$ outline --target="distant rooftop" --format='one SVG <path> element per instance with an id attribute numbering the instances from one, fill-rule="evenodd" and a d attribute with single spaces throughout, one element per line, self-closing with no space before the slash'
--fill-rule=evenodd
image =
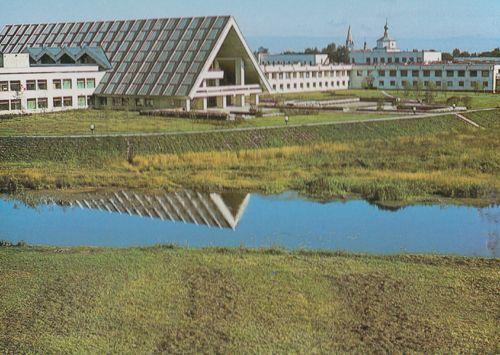
<path id="1" fill-rule="evenodd" d="M 325 61 L 328 62 L 328 56 L 324 54 L 268 54 L 261 54 L 260 59 L 260 63 L 265 65 L 280 64 L 284 65 L 287 64 L 317 65 L 321 64 L 325 64 Z"/>

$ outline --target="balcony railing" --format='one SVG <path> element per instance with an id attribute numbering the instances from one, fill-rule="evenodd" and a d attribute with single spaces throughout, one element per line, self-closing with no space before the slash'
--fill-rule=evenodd
<path id="1" fill-rule="evenodd" d="M 211 70 L 207 72 L 205 76 L 205 79 L 210 80 L 215 80 L 220 79 L 220 80 L 224 79 L 224 71 L 220 70 Z"/>
<path id="2" fill-rule="evenodd" d="M 204 87 L 197 89 L 197 95 L 204 96 L 216 95 L 217 96 L 223 95 L 244 94 L 257 94 L 262 92 L 261 86 L 258 84 L 253 84 L 249 85 L 238 85 L 226 86 Z"/>

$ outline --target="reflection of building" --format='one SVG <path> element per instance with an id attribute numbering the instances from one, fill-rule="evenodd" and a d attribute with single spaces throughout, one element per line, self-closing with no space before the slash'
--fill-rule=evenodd
<path id="1" fill-rule="evenodd" d="M 86 209 L 92 209 L 114 213 L 133 215 L 150 218 L 157 218 L 162 220 L 177 221 L 192 224 L 235 229 L 243 215 L 250 199 L 250 194 L 226 193 L 202 193 L 184 190 L 179 192 L 156 194 L 123 191 L 115 192 L 91 193 L 76 196 L 52 197 L 41 198 L 44 203 L 53 203 Z"/>
<path id="2" fill-rule="evenodd" d="M 259 54 L 259 62 L 269 82 L 274 93 L 304 92 L 311 91 L 323 91 L 349 89 L 349 77 L 351 66 L 347 65 L 331 64 L 327 54 L 279 54 L 275 55 Z"/>
<path id="3" fill-rule="evenodd" d="M 0 32 L 0 52 L 4 55 L 19 54 L 44 48 L 62 51 L 68 48 L 96 48 L 103 51 L 111 63 L 111 69 L 107 71 L 95 89 L 95 106 L 100 107 L 126 109 L 157 108 L 202 109 L 211 107 L 242 106 L 258 102 L 258 95 L 270 89 L 255 58 L 246 43 L 233 16 L 218 17 L 168 18 L 134 20 L 8 25 Z"/>

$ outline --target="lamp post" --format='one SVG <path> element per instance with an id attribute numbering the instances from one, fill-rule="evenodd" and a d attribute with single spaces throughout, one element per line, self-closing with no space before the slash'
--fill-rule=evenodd
<path id="1" fill-rule="evenodd" d="M 95 126 L 96 125 L 92 124 L 90 125 L 90 129 L 92 133 L 93 134 L 94 134 Z"/>

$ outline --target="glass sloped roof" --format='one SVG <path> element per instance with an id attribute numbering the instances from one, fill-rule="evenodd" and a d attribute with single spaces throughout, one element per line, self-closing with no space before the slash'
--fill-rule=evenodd
<path id="1" fill-rule="evenodd" d="M 159 19 L 41 24 L 9 25 L 5 26 L 0 33 L 0 53 L 18 53 L 28 48 L 55 47 L 102 47 L 113 67 L 106 74 L 96 90 L 96 94 L 117 95 L 170 96 L 187 97 L 230 17 L 223 17 L 165 18 Z"/>

